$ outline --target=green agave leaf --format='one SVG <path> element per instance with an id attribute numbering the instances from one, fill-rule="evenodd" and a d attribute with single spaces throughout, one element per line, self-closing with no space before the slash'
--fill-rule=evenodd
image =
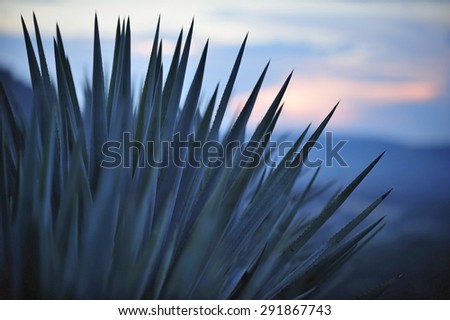
<path id="1" fill-rule="evenodd" d="M 112 68 L 110 83 L 108 92 L 107 107 L 107 111 L 108 127 L 111 131 L 111 126 L 113 107 L 114 101 L 117 100 L 117 91 L 116 87 L 117 87 L 119 64 L 119 54 L 121 46 L 122 36 L 122 29 L 120 25 L 120 19 L 118 19 L 116 30 L 114 50 Z"/>
<path id="2" fill-rule="evenodd" d="M 109 136 L 114 139 L 120 140 L 123 132 L 129 132 L 131 128 L 131 117 L 132 113 L 131 98 L 131 79 L 130 60 L 131 55 L 130 24 L 128 19 L 126 24 L 124 22 L 120 36 L 120 41 L 115 41 L 119 45 L 118 52 L 117 61 L 115 76 L 115 82 L 110 93 L 112 97 L 110 129 Z"/>
<path id="3" fill-rule="evenodd" d="M 141 244 L 135 248 L 141 249 L 147 241 L 152 230 L 155 217 L 155 212 L 156 200 L 158 189 L 158 180 L 159 170 L 150 163 L 151 167 L 138 168 L 133 177 L 133 184 L 135 188 L 133 194 L 136 194 L 140 196 L 136 201 L 136 205 L 138 208 L 141 225 L 145 228 L 143 232 Z M 155 145 L 159 145 L 161 141 L 161 126 L 160 119 L 162 104 L 162 69 L 158 74 L 158 80 L 156 86 L 156 91 L 154 105 L 152 109 L 149 130 L 149 140 L 154 142 Z M 153 157 L 155 161 L 160 162 L 162 158 L 161 150 L 155 147 L 152 151 Z M 140 219 L 146 219 L 145 223 Z"/>
<path id="4" fill-rule="evenodd" d="M 21 17 L 22 29 L 23 29 L 24 37 L 27 53 L 29 68 L 30 70 L 31 82 L 33 86 L 33 93 L 37 93 L 42 92 L 41 87 L 42 83 L 42 79 L 36 57 L 28 31 L 23 17 Z"/>
<path id="5" fill-rule="evenodd" d="M 178 64 L 174 81 L 173 86 L 170 92 L 170 97 L 168 101 L 167 108 L 167 112 L 164 114 L 165 116 L 163 124 L 163 137 L 170 140 L 172 137 L 172 135 L 177 132 L 174 130 L 179 111 L 180 102 L 185 76 L 189 55 L 193 32 L 194 21 L 193 19 L 186 38 L 185 43 L 179 64 Z"/>
<path id="6" fill-rule="evenodd" d="M 208 135 L 211 124 L 212 117 L 217 97 L 219 85 L 217 85 L 211 97 L 207 106 L 206 111 L 202 119 L 195 136 L 197 140 L 198 141 L 203 142 L 201 143 L 206 142 L 207 135 Z"/>
<path id="7" fill-rule="evenodd" d="M 193 78 L 192 83 L 187 95 L 186 100 L 183 107 L 181 112 L 180 117 L 177 128 L 175 132 L 179 132 L 182 139 L 192 132 L 193 117 L 198 106 L 199 98 L 202 86 L 208 48 L 208 42 L 207 42 L 202 53 L 199 64 Z"/>
<path id="8" fill-rule="evenodd" d="M 81 127 L 82 121 L 81 114 L 72 73 L 69 61 L 65 52 L 60 30 L 57 24 L 56 32 L 57 34 L 55 50 L 55 60 L 58 56 L 59 60 L 59 64 L 56 60 L 57 70 L 60 63 L 60 67 L 64 70 L 60 70 L 60 74 L 65 82 L 67 93 L 67 99 L 70 99 L 70 103 L 67 105 L 72 107 L 66 110 L 68 114 L 71 121 L 75 124 L 74 127 Z"/>
<path id="9" fill-rule="evenodd" d="M 120 198 L 114 196 L 117 192 L 123 178 L 123 174 L 119 175 L 108 172 L 110 174 L 103 174 L 100 183 L 98 191 L 92 205 L 91 214 L 84 216 L 81 226 L 80 263 L 78 274 L 80 278 L 77 287 L 76 295 L 86 297 L 105 296 L 108 282 L 109 271 L 113 258 L 115 238 L 119 216 Z M 107 189 L 103 184 L 108 185 Z"/>
<path id="10" fill-rule="evenodd" d="M 162 110 L 161 119 L 164 124 L 168 115 L 169 104 L 171 97 L 176 80 L 177 73 L 181 52 L 183 34 L 183 30 L 181 30 L 176 44 L 172 59 L 164 86 L 163 96 L 162 101 Z"/>
<path id="11" fill-rule="evenodd" d="M 38 119 L 39 127 L 39 133 L 43 138 L 44 134 L 43 131 L 45 127 L 45 123 L 46 119 L 50 116 L 50 112 L 49 108 L 50 104 L 44 85 L 38 64 L 36 57 L 28 31 L 22 16 L 22 26 L 27 53 L 28 60 L 32 86 L 33 90 L 33 109 L 35 109 L 34 117 L 35 115 Z"/>
<path id="12" fill-rule="evenodd" d="M 54 156 L 54 126 L 53 124 L 49 134 L 44 149 L 44 156 L 41 166 L 40 191 L 36 198 L 37 206 L 39 203 L 38 211 L 41 215 L 37 226 L 39 253 L 37 264 L 39 272 L 39 283 L 42 290 L 43 297 L 49 297 L 53 296 L 53 289 L 47 285 L 52 282 L 54 275 L 54 257 L 52 252 L 53 250 L 53 218 L 51 208 L 52 199 L 51 197 L 53 160 Z"/>
<path id="13" fill-rule="evenodd" d="M 253 141 L 261 141 L 263 137 L 269 132 L 272 132 L 274 126 L 275 126 L 276 120 L 273 119 L 277 119 L 281 111 L 282 107 L 279 108 L 283 97 L 286 91 L 293 74 L 293 70 L 287 78 L 283 84 L 277 95 L 269 108 L 265 114 L 262 120 L 258 125 L 251 139 Z M 268 130 L 269 126 L 271 126 L 272 130 Z"/>
<path id="14" fill-rule="evenodd" d="M 301 195 L 299 198 L 299 203 L 303 203 L 306 199 L 307 197 L 310 193 L 314 183 L 320 171 L 321 167 L 318 167 L 315 171 L 312 177 L 306 186 Z"/>
<path id="15" fill-rule="evenodd" d="M 42 40 L 37 20 L 35 15 L 33 11 L 33 20 L 35 32 L 36 42 L 38 50 L 42 79 L 46 93 L 50 95 L 49 100 L 54 100 L 55 95 L 54 88 L 51 81 L 46 58 L 45 53 L 43 47 Z"/>
<path id="16" fill-rule="evenodd" d="M 368 207 L 358 215 L 343 228 L 329 240 L 330 245 L 331 244 L 336 244 L 343 240 L 346 236 L 362 222 L 387 196 L 391 193 L 392 189 L 390 189 L 390 190 L 381 196 L 376 200 Z"/>
<path id="17" fill-rule="evenodd" d="M 265 193 L 270 192 L 270 186 L 277 186 L 280 184 L 286 185 L 283 182 L 283 180 L 288 173 L 296 175 L 300 173 L 291 173 L 293 172 L 285 169 L 290 168 L 293 161 L 295 154 L 302 143 L 311 125 L 309 124 L 303 131 L 289 150 L 274 170 L 269 175 L 262 191 Z M 255 198 L 255 203 L 257 203 L 261 200 Z M 264 193 L 260 193 L 261 195 Z"/>
<path id="18" fill-rule="evenodd" d="M 58 45 L 56 41 L 54 41 L 54 47 L 55 61 L 57 73 L 58 93 L 59 100 L 59 104 L 61 109 L 62 121 L 62 127 L 64 131 L 65 138 L 68 141 L 64 142 L 68 147 L 65 152 L 69 152 L 70 146 L 74 144 L 78 133 L 78 126 L 75 119 L 75 114 L 73 110 L 75 109 L 71 95 L 70 88 L 67 80 L 69 76 L 66 72 L 64 65 L 65 56 L 63 56 L 63 48 Z"/>
<path id="19" fill-rule="evenodd" d="M 161 68 L 161 54 L 162 44 L 158 45 L 160 29 L 160 17 L 158 21 L 154 38 L 149 62 L 146 76 L 140 99 L 136 123 L 136 140 L 141 141 L 145 141 L 147 129 L 145 124 L 148 123 L 153 105 L 158 78 L 158 73 Z"/>
<path id="20" fill-rule="evenodd" d="M 214 141 L 218 140 L 219 134 L 219 130 L 222 123 L 225 112 L 229 102 L 234 85 L 238 72 L 243 55 L 248 36 L 248 33 L 244 39 L 237 56 L 230 75 L 227 82 L 225 89 L 218 107 L 209 137 L 210 140 Z"/>
<path id="21" fill-rule="evenodd" d="M 94 29 L 94 53 L 92 81 L 92 104 L 91 108 L 92 116 L 93 143 L 91 144 L 90 157 L 91 161 L 89 170 L 90 174 L 91 184 L 95 191 L 99 177 L 99 167 L 102 161 L 102 146 L 107 140 L 107 132 L 106 109 L 105 92 L 103 68 L 100 39 L 97 16 L 95 16 Z"/>
<path id="22" fill-rule="evenodd" d="M 64 193 L 61 198 L 60 210 L 55 219 L 54 238 L 55 263 L 57 272 L 52 276 L 60 278 L 61 284 L 61 288 L 59 288 L 59 292 L 55 293 L 55 297 L 59 297 L 76 298 L 77 286 L 81 284 L 78 278 L 79 276 L 81 242 L 85 239 L 79 234 L 84 234 L 82 226 L 89 217 L 92 210 L 93 201 L 86 166 L 81 156 L 82 140 L 84 139 L 80 137 L 70 156 L 71 167 L 63 187 Z"/>
<path id="23" fill-rule="evenodd" d="M 263 82 L 268 69 L 270 62 L 268 62 L 263 70 L 248 99 L 240 113 L 237 119 L 233 125 L 225 141 L 225 145 L 231 141 L 239 140 L 237 141 L 243 141 L 244 136 L 245 132 L 244 131 L 248 121 L 251 113 L 255 105 L 257 97 L 261 88 Z"/>

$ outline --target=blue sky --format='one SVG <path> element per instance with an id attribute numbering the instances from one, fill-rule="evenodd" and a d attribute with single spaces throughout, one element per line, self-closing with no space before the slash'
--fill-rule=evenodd
<path id="1" fill-rule="evenodd" d="M 417 146 L 450 144 L 450 1 L 302 1 L 292 0 L 270 1 L 156 1 L 134 0 L 123 1 L 51 0 L 1 0 L 0 39 L 0 65 L 9 68 L 17 78 L 28 80 L 25 50 L 21 34 L 20 17 L 21 13 L 31 29 L 33 10 L 37 16 L 51 57 L 51 45 L 56 23 L 60 26 L 76 77 L 81 85 L 90 72 L 92 45 L 93 15 L 98 12 L 105 58 L 105 68 L 110 67 L 114 32 L 118 16 L 131 18 L 132 27 L 133 67 L 136 82 L 142 79 L 157 19 L 160 14 L 166 59 L 170 56 L 177 34 L 182 27 L 187 28 L 195 16 L 195 28 L 192 65 L 193 70 L 203 44 L 210 38 L 210 45 L 205 82 L 206 95 L 211 93 L 217 81 L 225 82 L 241 42 L 248 31 L 249 40 L 233 102 L 236 107 L 241 106 L 267 61 L 271 61 L 268 77 L 259 100 L 255 123 L 264 111 L 287 75 L 294 69 L 294 77 L 285 98 L 285 108 L 280 120 L 280 129 L 300 131 L 308 122 L 318 123 L 338 100 L 343 101 L 330 127 L 344 134 L 348 133 L 381 138 Z"/>

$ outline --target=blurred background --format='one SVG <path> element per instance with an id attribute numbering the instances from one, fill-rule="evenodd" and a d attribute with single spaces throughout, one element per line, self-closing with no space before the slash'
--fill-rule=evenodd
<path id="1" fill-rule="evenodd" d="M 0 0 L 0 78 L 20 103 L 26 105 L 31 101 L 30 80 L 20 20 L 21 14 L 31 30 L 33 11 L 37 16 L 47 53 L 50 70 L 54 71 L 52 46 L 56 23 L 60 27 L 81 100 L 84 86 L 91 76 L 94 13 L 98 13 L 106 74 L 111 67 L 115 30 L 118 17 L 131 19 L 133 81 L 137 84 L 143 80 L 157 21 L 161 16 L 161 32 L 166 70 L 180 29 L 187 31 L 193 17 L 195 22 L 191 64 L 188 73 L 191 77 L 204 43 L 210 40 L 205 81 L 205 97 L 209 96 L 218 82 L 222 91 L 240 45 L 247 33 L 249 37 L 232 104 L 238 110 L 243 104 L 267 61 L 271 63 L 252 123 L 257 123 L 286 77 L 294 69 L 294 75 L 284 100 L 285 106 L 277 128 L 277 132 L 298 135 L 308 123 L 318 124 L 337 102 L 342 101 L 328 128 L 337 140 L 349 140 L 340 153 L 349 166 L 341 167 L 336 163 L 322 170 L 321 181 L 335 180 L 337 186 L 345 185 L 374 158 L 384 150 L 386 155 L 342 210 L 336 219 L 346 219 L 390 188 L 394 188 L 392 194 L 376 211 L 377 216 L 386 215 L 387 226 L 366 248 L 357 254 L 343 275 L 349 282 L 333 289 L 337 297 L 350 298 L 361 288 L 370 288 L 401 273 L 403 277 L 392 285 L 383 298 L 432 299 L 450 298 L 450 1 L 443 0 L 307 1 L 288 0 L 270 1 L 227 1 L 69 0 Z"/>

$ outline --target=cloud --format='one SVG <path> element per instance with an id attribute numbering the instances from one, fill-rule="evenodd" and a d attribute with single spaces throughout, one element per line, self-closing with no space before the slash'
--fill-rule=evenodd
<path id="1" fill-rule="evenodd" d="M 104 21 L 104 32 L 113 35 L 118 15 L 132 18 L 134 29 L 138 32 L 147 32 L 152 29 L 157 18 L 161 14 L 164 27 L 171 32 L 177 32 L 182 25 L 187 26 L 193 16 L 200 22 L 197 31 L 204 37 L 215 37 L 226 43 L 238 43 L 244 34 L 250 30 L 254 41 L 259 42 L 275 41 L 289 43 L 305 42 L 320 45 L 332 45 L 353 32 L 362 30 L 353 24 L 357 21 L 369 22 L 378 28 L 384 28 L 392 21 L 418 21 L 449 26 L 448 12 L 450 7 L 449 2 L 423 1 L 408 2 L 408 8 L 404 1 L 374 1 L 366 2 L 344 1 L 329 1 L 325 4 L 317 1 L 304 1 L 282 0 L 276 2 L 251 0 L 239 1 L 198 0 L 194 1 L 157 1 L 135 0 L 122 1 L 106 0 L 90 1 L 86 0 L 46 1 L 23 1 L 3 0 L 0 5 L 4 14 L 0 26 L 0 30 L 20 33 L 19 15 L 29 16 L 34 10 L 41 19 L 41 26 L 44 32 L 53 34 L 54 26 L 57 21 L 63 26 L 68 35 L 83 34 L 90 37 L 94 12 L 98 12 L 100 20 Z M 336 24 L 339 28 L 329 28 Z"/>
<path id="2" fill-rule="evenodd" d="M 434 99 L 440 94 L 441 88 L 436 84 L 423 81 L 390 82 L 374 81 L 357 81 L 350 79 L 331 77 L 327 75 L 320 75 L 312 78 L 302 78 L 294 77 L 284 97 L 285 106 L 279 123 L 284 127 L 293 128 L 299 124 L 313 122 L 318 124 L 337 102 L 341 100 L 339 109 L 332 122 L 334 126 L 343 127 L 348 127 L 357 122 L 370 122 L 361 111 L 367 108 L 379 108 L 382 113 L 389 114 L 389 109 L 398 104 L 423 102 L 426 109 L 426 102 Z M 260 120 L 279 90 L 280 86 L 270 86 L 262 89 L 258 98 L 256 112 L 251 121 L 254 125 Z M 235 97 L 234 102 L 240 104 L 248 98 L 249 93 L 243 93 Z"/>

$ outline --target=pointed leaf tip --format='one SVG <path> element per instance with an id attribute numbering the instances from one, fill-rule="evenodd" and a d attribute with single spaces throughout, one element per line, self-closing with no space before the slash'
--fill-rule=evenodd
<path id="1" fill-rule="evenodd" d="M 188 34 L 193 32 L 194 25 L 195 19 L 195 17 L 193 17 L 191 21 L 191 23 L 189 29 Z"/>
<path id="2" fill-rule="evenodd" d="M 384 151 L 373 161 L 374 165 L 383 157 L 386 151 Z"/>
<path id="3" fill-rule="evenodd" d="M 98 33 L 98 28 L 99 30 L 98 24 L 98 20 L 97 13 L 95 13 L 94 20 L 94 24 L 95 32 Z"/>
<path id="4" fill-rule="evenodd" d="M 329 113 L 333 114 L 339 105 L 341 101 L 342 100 L 339 100 L 332 109 L 333 110 Z"/>
<path id="5" fill-rule="evenodd" d="M 392 188 L 389 190 L 384 194 L 383 195 L 382 197 L 383 199 L 387 197 L 387 195 L 388 197 L 391 192 L 392 192 L 393 188 Z"/>

